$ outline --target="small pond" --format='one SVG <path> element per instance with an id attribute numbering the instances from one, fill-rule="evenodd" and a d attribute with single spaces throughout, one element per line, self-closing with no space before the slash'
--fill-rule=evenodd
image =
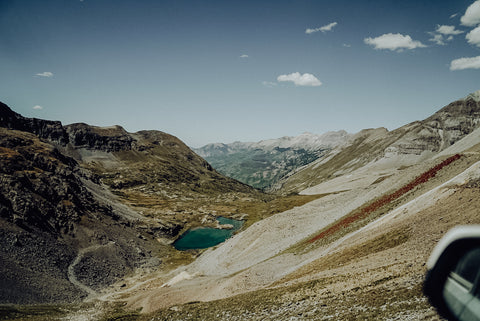
<path id="1" fill-rule="evenodd" d="M 236 220 L 230 219 L 223 217 L 218 217 L 217 220 L 221 225 L 230 224 L 233 226 L 233 229 L 226 229 L 206 228 L 202 227 L 189 230 L 182 235 L 173 243 L 174 247 L 178 250 L 201 249 L 211 247 L 223 242 L 230 237 L 243 225 L 243 221 Z"/>

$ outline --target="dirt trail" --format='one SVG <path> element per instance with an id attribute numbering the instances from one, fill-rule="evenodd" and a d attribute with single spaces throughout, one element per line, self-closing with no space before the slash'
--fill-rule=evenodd
<path id="1" fill-rule="evenodd" d="M 88 294 L 88 296 L 86 300 L 90 300 L 95 298 L 99 295 L 95 290 L 84 284 L 78 280 L 75 274 L 75 266 L 79 264 L 83 258 L 86 253 L 94 251 L 102 247 L 111 246 L 116 243 L 111 241 L 111 242 L 102 245 L 98 244 L 79 250 L 78 254 L 74 261 L 68 266 L 68 270 L 67 274 L 70 282 L 77 287 Z"/>

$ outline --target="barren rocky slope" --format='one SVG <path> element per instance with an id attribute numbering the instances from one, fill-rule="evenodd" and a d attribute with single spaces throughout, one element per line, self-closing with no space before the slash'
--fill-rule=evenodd
<path id="1" fill-rule="evenodd" d="M 155 312 L 148 316 L 148 320 L 197 320 L 201 319 L 222 320 L 425 320 L 439 320 L 438 315 L 429 305 L 421 291 L 425 270 L 425 263 L 434 246 L 447 230 L 459 224 L 480 224 L 480 219 L 478 215 L 479 197 L 478 178 L 480 173 L 477 164 L 470 173 L 441 187 L 434 192 L 413 199 L 355 233 L 341 237 L 332 243 L 303 245 L 282 255 L 282 260 L 276 260 L 276 268 L 281 270 L 286 262 L 292 261 L 302 267 L 286 270 L 287 274 L 261 289 L 215 301 L 178 305 Z M 189 286 L 195 286 L 191 280 Z M 242 277 L 249 274 L 242 272 Z"/>

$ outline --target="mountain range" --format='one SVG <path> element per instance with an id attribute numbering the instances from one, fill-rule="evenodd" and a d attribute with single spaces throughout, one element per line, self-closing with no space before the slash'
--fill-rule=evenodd
<path id="1" fill-rule="evenodd" d="M 478 91 L 460 100 L 453 102 L 425 120 L 413 122 L 392 131 L 385 128 L 366 129 L 352 135 L 345 131 L 329 132 L 322 135 L 307 133 L 294 137 L 285 137 L 257 142 L 236 142 L 229 144 L 217 143 L 209 144 L 193 150 L 207 161 L 215 168 L 223 174 L 255 187 L 271 192 L 293 193 L 298 192 L 307 187 L 315 185 L 322 181 L 342 174 L 341 167 L 347 172 L 382 158 L 389 159 L 404 159 L 406 166 L 428 158 L 458 141 L 476 128 L 480 120 L 476 106 L 480 95 Z M 358 153 L 362 154 L 361 159 L 354 159 Z"/>
<path id="2" fill-rule="evenodd" d="M 337 320 L 436 320 L 438 316 L 421 292 L 426 260 L 436 243 L 451 227 L 461 224 L 480 224 L 480 90 L 442 108 L 431 116 L 390 131 L 384 128 L 366 129 L 354 134 L 341 131 L 318 136 L 309 134 L 254 143 L 211 144 L 198 151 L 205 157 L 224 157 L 225 168 L 239 166 L 242 153 L 245 162 L 253 161 L 255 151 L 269 163 L 250 167 L 250 173 L 266 172 L 271 193 L 266 193 L 219 173 L 206 161 L 173 136 L 157 131 L 129 133 L 119 126 L 97 127 L 84 124 L 63 125 L 59 122 L 25 118 L 0 103 L 0 304 L 47 303 L 59 319 L 192 320 L 289 320 L 294 319 Z M 226 242 L 205 250 L 176 251 L 172 244 L 183 232 L 200 227 L 216 227 L 217 216 L 246 220 L 243 228 Z M 53 316 L 41 316 L 42 308 L 0 306 L 0 315 L 19 320 L 29 313 L 39 320 L 47 320 Z M 277 166 L 281 174 L 267 174 Z"/>
<path id="3" fill-rule="evenodd" d="M 310 133 L 305 133 L 295 137 L 284 137 L 277 139 L 264 140 L 259 142 L 236 142 L 229 144 L 217 143 L 209 144 L 197 149 L 192 149 L 221 173 L 257 188 L 267 190 L 280 179 L 301 167 L 321 158 L 333 148 L 343 144 L 351 136 L 345 130 L 318 135 Z"/>

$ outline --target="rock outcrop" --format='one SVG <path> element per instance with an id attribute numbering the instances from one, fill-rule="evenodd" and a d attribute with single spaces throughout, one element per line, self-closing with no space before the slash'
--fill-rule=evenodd
<path id="1" fill-rule="evenodd" d="M 39 228 L 43 231 L 56 234 L 67 233 L 73 229 L 73 224 L 79 221 L 81 216 L 87 212 L 109 212 L 106 208 L 100 207 L 94 200 L 93 196 L 83 185 L 78 176 L 79 169 L 76 161 L 63 155 L 54 147 L 42 142 L 33 134 L 0 128 L 0 173 L 1 177 L 0 192 L 0 216 L 19 225 Z"/>
<path id="2" fill-rule="evenodd" d="M 134 226 L 131 219 L 124 217 L 107 202 L 94 196 L 92 188 L 102 192 L 102 187 L 98 185 L 99 177 L 82 168 L 76 160 L 62 153 L 71 144 L 69 134 L 59 122 L 25 118 L 9 109 L 6 105 L 0 103 L 0 245 L 0 303 L 26 303 L 71 302 L 85 297 L 87 293 L 70 281 L 67 271 L 83 248 L 99 247 L 77 262 L 73 273 L 77 273 L 80 280 L 97 290 L 110 284 L 135 268 L 153 260 L 152 254 L 157 247 L 154 236 Z M 118 149 L 118 145 L 113 144 L 98 145 L 102 138 L 88 141 L 103 150 Z M 84 140 L 89 140 L 86 134 Z"/>
<path id="3" fill-rule="evenodd" d="M 64 126 L 68 135 L 70 144 L 76 148 L 84 148 L 109 152 L 117 152 L 121 150 L 131 150 L 135 148 L 136 144 L 136 140 L 126 131 L 121 126 L 103 127 L 92 126 L 82 123 L 79 123 L 66 126 Z"/>
<path id="4" fill-rule="evenodd" d="M 415 154 L 419 155 L 425 151 L 436 153 L 441 151 L 447 148 L 479 127 L 480 123 L 480 100 L 476 97 L 474 93 L 464 98 L 451 103 L 423 121 L 418 121 L 407 125 L 392 132 L 393 136 L 397 131 L 406 133 L 399 140 L 390 146 L 390 151 L 395 150 L 399 153 L 404 154 Z"/>
<path id="5" fill-rule="evenodd" d="M 68 136 L 60 121 L 52 121 L 33 118 L 26 118 L 13 111 L 6 105 L 0 102 L 0 127 L 32 133 L 43 139 L 47 139 L 49 141 L 63 145 L 68 144 Z"/>
<path id="6" fill-rule="evenodd" d="M 150 260 L 156 246 L 154 238 L 147 233 L 143 233 L 142 239 L 138 237 L 140 231 L 133 227 L 130 220 L 124 218 L 108 204 L 96 198 L 85 182 L 95 185 L 95 176 L 82 169 L 75 160 L 62 154 L 55 146 L 44 141 L 32 133 L 4 128 L 0 128 L 0 244 L 0 303 L 11 303 L 69 302 L 80 299 L 88 294 L 70 282 L 67 270 L 81 250 L 92 246 L 99 246 L 98 251 L 91 252 L 87 258 L 80 260 L 76 266 L 77 271 L 94 271 L 95 273 L 82 280 L 96 289 L 106 286 Z M 114 246 L 105 246 L 113 242 Z"/>

